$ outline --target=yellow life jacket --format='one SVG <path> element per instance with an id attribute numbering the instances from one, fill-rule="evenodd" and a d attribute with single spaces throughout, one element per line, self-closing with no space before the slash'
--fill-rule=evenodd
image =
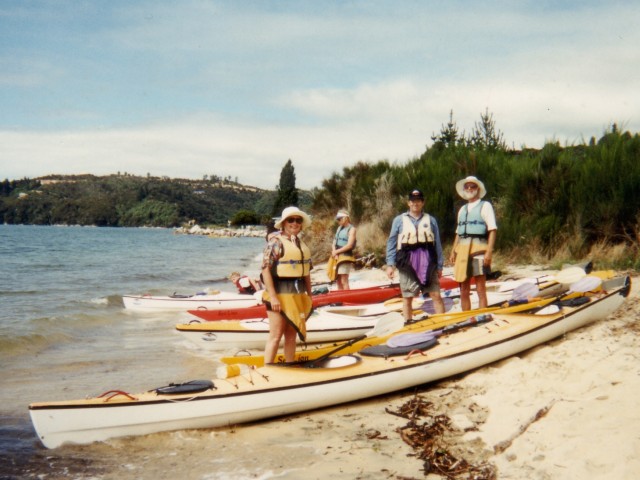
<path id="1" fill-rule="evenodd" d="M 404 214 L 402 218 L 403 223 L 400 235 L 398 235 L 398 240 L 397 249 L 400 250 L 405 245 L 427 244 L 436 242 L 431 226 L 430 216 L 425 213 L 420 220 L 416 228 L 408 214 Z"/>
<path id="2" fill-rule="evenodd" d="M 280 257 L 275 266 L 275 273 L 278 278 L 300 278 L 310 274 L 311 258 L 311 252 L 307 245 L 302 240 L 298 240 L 300 244 L 299 248 L 289 237 L 280 234 L 279 239 L 281 240 L 283 248 L 283 255 Z"/>

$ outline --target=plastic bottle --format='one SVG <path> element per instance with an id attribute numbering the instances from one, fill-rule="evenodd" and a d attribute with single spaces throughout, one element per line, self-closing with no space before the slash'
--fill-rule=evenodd
<path id="1" fill-rule="evenodd" d="M 250 367 L 244 364 L 232 364 L 230 365 L 225 365 L 217 368 L 216 375 L 218 379 L 225 379 L 234 377 L 246 374 L 250 372 Z"/>

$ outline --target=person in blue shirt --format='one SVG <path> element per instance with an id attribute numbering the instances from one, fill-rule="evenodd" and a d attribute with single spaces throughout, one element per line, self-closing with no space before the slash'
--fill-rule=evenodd
<path id="1" fill-rule="evenodd" d="M 413 298 L 426 294 L 432 299 L 436 313 L 444 313 L 444 304 L 440 291 L 440 279 L 444 264 L 444 260 L 438 225 L 436 219 L 423 211 L 424 205 L 424 196 L 421 190 L 415 189 L 408 194 L 408 211 L 394 218 L 387 244 L 386 254 L 387 274 L 391 280 L 397 267 L 399 278 L 399 282 L 403 299 L 403 314 L 406 322 L 411 321 L 413 317 Z"/>

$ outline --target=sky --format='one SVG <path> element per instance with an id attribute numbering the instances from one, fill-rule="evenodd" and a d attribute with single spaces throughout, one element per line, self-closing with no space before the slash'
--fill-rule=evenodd
<path id="1" fill-rule="evenodd" d="M 451 114 L 460 131 L 469 134 L 487 111 L 511 148 L 540 148 L 549 141 L 571 146 L 601 137 L 613 124 L 634 134 L 640 131 L 640 7 L 639 1 L 533 1 L 283 0 L 108 0 L 4 0 L 0 2 L 0 179 L 34 178 L 51 174 L 133 174 L 197 179 L 214 175 L 265 189 L 276 188 L 283 165 L 292 160 L 298 188 L 320 187 L 323 180 L 358 162 L 406 162 L 423 154 Z"/>

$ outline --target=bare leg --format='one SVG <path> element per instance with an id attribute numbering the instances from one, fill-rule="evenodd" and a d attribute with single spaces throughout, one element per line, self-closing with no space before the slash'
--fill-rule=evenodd
<path id="1" fill-rule="evenodd" d="M 439 291 L 435 292 L 429 292 L 429 295 L 433 302 L 435 311 L 436 314 L 445 312 L 444 303 L 441 295 Z"/>
<path id="2" fill-rule="evenodd" d="M 479 298 L 479 308 L 486 308 L 488 303 L 486 289 L 486 275 L 475 276 L 477 294 Z"/>
<path id="3" fill-rule="evenodd" d="M 338 275 L 337 276 L 337 281 L 338 289 L 341 290 L 348 290 L 350 289 L 349 284 L 349 274 L 340 274 Z"/>
<path id="4" fill-rule="evenodd" d="M 285 324 L 284 337 L 284 353 L 286 362 L 291 362 L 295 360 L 296 344 L 297 331 L 295 329 L 290 323 L 283 319 Z"/>
<path id="5" fill-rule="evenodd" d="M 470 280 L 469 277 L 466 281 L 460 284 L 461 307 L 463 311 L 467 311 L 471 309 L 470 292 Z"/>
<path id="6" fill-rule="evenodd" d="M 413 316 L 413 297 L 404 297 L 403 300 L 403 314 L 405 321 L 405 323 L 411 321 Z"/>
<path id="7" fill-rule="evenodd" d="M 267 312 L 269 320 L 269 335 L 265 347 L 264 359 L 265 363 L 273 363 L 278 350 L 279 345 L 283 335 L 284 335 L 287 324 L 285 320 L 280 313 L 271 311 Z"/>

